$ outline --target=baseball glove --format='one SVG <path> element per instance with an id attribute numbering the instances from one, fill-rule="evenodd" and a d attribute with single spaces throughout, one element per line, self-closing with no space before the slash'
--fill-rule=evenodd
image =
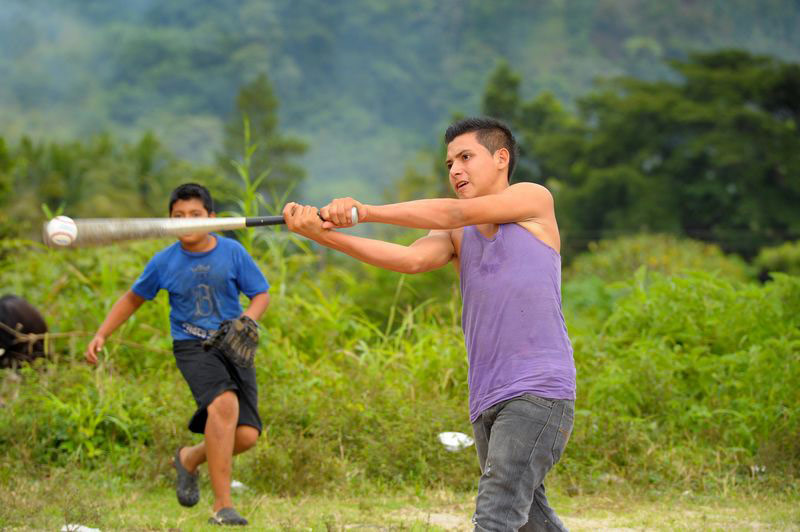
<path id="1" fill-rule="evenodd" d="M 241 367 L 250 368 L 254 366 L 254 361 L 259 339 L 258 324 L 246 315 L 239 318 L 223 321 L 216 332 L 202 343 L 205 350 L 216 348 L 227 358 L 236 365 Z"/>

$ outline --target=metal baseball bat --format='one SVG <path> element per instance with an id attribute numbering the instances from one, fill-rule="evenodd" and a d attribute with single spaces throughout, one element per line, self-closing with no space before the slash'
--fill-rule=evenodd
<path id="1" fill-rule="evenodd" d="M 49 239 L 46 222 L 43 229 L 43 242 L 50 247 L 68 247 L 72 248 L 104 245 L 128 240 L 149 239 L 217 231 L 223 231 L 254 227 L 285 224 L 284 216 L 264 216 L 260 217 L 187 218 L 122 218 L 100 219 L 73 219 L 77 229 L 77 237 L 67 246 L 58 245 Z M 354 224 L 358 221 L 357 209 L 353 206 L 352 217 Z"/>

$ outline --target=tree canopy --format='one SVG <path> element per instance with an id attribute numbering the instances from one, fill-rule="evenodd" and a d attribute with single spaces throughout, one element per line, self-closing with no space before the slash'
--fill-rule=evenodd
<path id="1" fill-rule="evenodd" d="M 688 59 L 670 61 L 675 81 L 648 81 L 625 76 L 608 80 L 577 100 L 576 110 L 569 110 L 549 93 L 525 101 L 519 94 L 520 76 L 504 63 L 495 70 L 485 90 L 483 112 L 508 120 L 521 140 L 521 164 L 515 179 L 549 184 L 557 197 L 560 220 L 574 247 L 605 236 L 642 231 L 665 231 L 720 243 L 724 248 L 751 256 L 762 246 L 800 237 L 800 112 L 800 65 L 738 50 L 692 53 Z"/>
<path id="2" fill-rule="evenodd" d="M 236 174 L 229 161 L 241 161 L 246 151 L 245 137 L 249 135 L 249 144 L 255 148 L 250 159 L 250 172 L 253 180 L 264 174 L 264 181 L 260 191 L 267 196 L 276 195 L 278 200 L 305 178 L 305 170 L 293 160 L 306 152 L 307 144 L 300 139 L 285 135 L 278 130 L 278 101 L 268 77 L 263 73 L 251 82 L 243 86 L 237 95 L 235 110 L 226 125 L 223 151 L 219 157 L 219 166 L 229 169 L 229 174 Z M 245 134 L 245 124 L 249 129 Z"/>

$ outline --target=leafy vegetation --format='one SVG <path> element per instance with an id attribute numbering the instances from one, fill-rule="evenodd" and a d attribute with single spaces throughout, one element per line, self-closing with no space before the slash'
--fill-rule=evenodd
<path id="1" fill-rule="evenodd" d="M 606 282 L 629 280 L 638 269 L 645 267 L 648 271 L 674 275 L 687 271 L 705 271 L 731 280 L 745 280 L 750 277 L 747 266 L 743 260 L 734 255 L 725 256 L 718 246 L 688 239 L 681 239 L 671 235 L 656 235 L 640 234 L 589 243 L 587 252 L 577 256 L 564 271 L 565 279 L 596 277 Z"/>
<path id="2" fill-rule="evenodd" d="M 38 141 L 25 137 L 14 145 L 8 145 L 0 139 L 0 182 L 7 182 L 9 193 L 3 194 L 0 190 L 0 231 L 9 236 L 32 236 L 38 232 L 42 216 L 40 207 L 43 203 L 53 212 L 60 212 L 67 207 L 70 216 L 88 218 L 165 216 L 169 192 L 178 184 L 189 181 L 200 181 L 220 190 L 221 194 L 233 190 L 232 186 L 208 169 L 177 159 L 152 134 L 146 134 L 132 144 L 119 143 L 106 134 L 86 140 L 63 143 Z"/>
<path id="3" fill-rule="evenodd" d="M 773 272 L 781 272 L 796 275 L 800 275 L 800 241 L 786 242 L 779 246 L 763 248 L 754 260 L 754 265 L 760 272 L 762 278 Z"/>
<path id="4" fill-rule="evenodd" d="M 645 485 L 654 484 L 702 491 L 751 480 L 757 466 L 759 479 L 775 486 L 796 475 L 800 464 L 798 399 L 800 280 L 782 275 L 764 286 L 730 277 L 697 274 L 663 275 L 642 267 L 634 277 L 610 285 L 577 272 L 563 287 L 579 375 L 578 411 L 575 431 L 559 475 L 567 486 L 591 493 L 608 473 Z M 242 482 L 274 494 L 299 494 L 344 487 L 353 491 L 440 486 L 468 490 L 474 487 L 476 463 L 442 449 L 434 436 L 442 430 L 470 431 L 466 413 L 466 363 L 459 323 L 459 299 L 446 269 L 436 283 L 345 263 L 330 255 L 322 266 L 317 253 L 277 230 L 265 230 L 250 248 L 273 284 L 273 304 L 265 320 L 265 344 L 257 365 L 266 435 L 256 449 L 240 458 Z M 53 331 L 73 334 L 54 339 L 56 357 L 20 373 L 4 372 L 1 385 L 0 434 L 4 476 L 59 465 L 112 471 L 134 480 L 167 474 L 165 463 L 152 457 L 167 456 L 189 436 L 183 427 L 192 411 L 191 397 L 174 366 L 166 337 L 168 309 L 164 296 L 147 305 L 111 339 L 101 367 L 91 371 L 82 361 L 83 346 L 116 296 L 126 288 L 158 245 L 146 242 L 115 250 L 52 251 L 20 242 L 3 265 L 5 290 L 25 295 L 46 313 Z"/>
<path id="5" fill-rule="evenodd" d="M 798 401 L 800 278 L 780 274 L 763 286 L 747 280 L 741 260 L 724 257 L 715 246 L 660 235 L 601 242 L 571 265 L 563 293 L 580 380 L 575 432 L 559 476 L 568 489 L 591 493 L 610 475 L 638 484 L 711 491 L 753 480 L 775 487 L 796 476 L 800 463 Z M 274 303 L 264 320 L 265 342 L 257 370 L 266 435 L 255 450 L 241 457 L 243 482 L 270 494 L 312 493 L 344 488 L 351 492 L 448 486 L 459 491 L 475 488 L 475 462 L 441 449 L 434 435 L 445 430 L 471 431 L 466 414 L 467 367 L 460 327 L 460 303 L 454 271 L 449 267 L 428 275 L 404 276 L 365 266 L 326 251 L 320 251 L 275 228 L 240 231 L 239 238 L 270 278 Z M 17 372 L 5 370 L 0 381 L 1 480 L 55 466 L 107 471 L 133 481 L 164 476 L 167 465 L 153 456 L 167 456 L 189 436 L 183 428 L 192 411 L 191 397 L 173 363 L 167 334 L 169 307 L 164 295 L 145 305 L 109 342 L 100 367 L 93 371 L 82 362 L 85 343 L 118 295 L 127 288 L 150 256 L 164 243 L 141 242 L 110 249 L 52 250 L 31 241 L 4 239 L 3 248 L 4 291 L 25 296 L 45 314 L 53 331 L 54 357 Z M 252 179 L 252 156 L 259 148 L 244 120 L 244 158 L 235 164 L 240 180 L 238 214 L 255 215 L 272 208 L 258 191 L 263 175 Z"/>
<path id="6" fill-rule="evenodd" d="M 761 247 L 800 237 L 800 182 L 794 176 L 800 175 L 800 65 L 736 50 L 691 54 L 688 59 L 669 61 L 675 75 L 675 81 L 646 81 L 625 76 L 607 81 L 578 99 L 574 114 L 551 95 L 545 93 L 525 102 L 518 93 L 522 78 L 506 65 L 500 65 L 491 77 L 484 96 L 484 112 L 510 121 L 522 141 L 519 179 L 546 184 L 553 190 L 569 249 L 578 250 L 594 239 L 644 231 L 667 232 L 718 243 L 726 250 L 753 257 Z"/>
<path id="7" fill-rule="evenodd" d="M 113 526 L 153 527 L 153 520 L 123 513 L 129 488 L 151 484 L 163 493 L 173 476 L 167 459 L 191 437 L 184 427 L 193 410 L 191 395 L 172 361 L 166 296 L 147 304 L 109 340 L 98 369 L 85 366 L 82 350 L 112 304 L 165 241 L 87 250 L 50 250 L 33 241 L 43 211 L 81 217 L 163 215 L 168 191 L 179 182 L 200 181 L 212 188 L 224 212 L 248 216 L 277 211 L 290 194 L 324 200 L 334 195 L 367 193 L 391 201 L 449 194 L 440 166 L 442 146 L 419 132 L 437 130 L 452 112 L 479 109 L 510 121 L 522 143 L 518 179 L 544 183 L 554 192 L 565 243 L 563 301 L 578 370 L 576 426 L 564 460 L 551 477 L 561 492 L 588 497 L 611 490 L 716 494 L 734 489 L 797 498 L 800 467 L 800 320 L 797 243 L 777 244 L 800 237 L 799 83 L 797 5 L 779 0 L 762 9 L 747 1 L 636 5 L 607 0 L 594 3 L 465 2 L 458 11 L 448 2 L 280 3 L 242 2 L 39 2 L 11 2 L 0 16 L 0 110 L 9 118 L 0 141 L 0 291 L 24 296 L 43 312 L 51 329 L 52 357 L 0 377 L 0 526 L 21 526 L 18 495 L 43 494 L 24 509 L 46 528 L 76 515 Z M 434 436 L 444 430 L 470 431 L 467 415 L 467 366 L 460 326 L 460 297 L 454 269 L 406 277 L 361 265 L 271 227 L 237 234 L 270 279 L 273 297 L 257 368 L 265 433 L 254 450 L 237 459 L 237 476 L 257 494 L 248 500 L 255 512 L 266 496 L 345 497 L 393 493 L 474 492 L 478 472 L 473 454 L 445 452 Z M 270 526 L 335 526 L 346 521 L 326 514 L 278 523 L 262 518 Z M 768 57 L 737 49 L 687 54 L 688 49 L 733 43 L 777 54 Z M 59 493 L 60 482 L 83 484 L 82 502 Z M 374 227 L 379 235 L 407 243 L 416 233 Z M 387 503 L 366 502 L 353 515 L 369 515 L 373 505 L 385 513 Z M 98 495 L 97 481 L 118 497 L 109 503 Z M 630 74 L 589 85 L 596 74 Z M 393 523 L 419 522 L 401 515 Z"/>
<path id="8" fill-rule="evenodd" d="M 289 193 L 304 177 L 304 171 L 292 160 L 307 148 L 302 141 L 279 132 L 277 120 L 277 103 L 267 78 L 262 76 L 242 88 L 237 98 L 235 115 L 227 126 L 223 151 L 218 154 L 216 165 L 202 165 L 179 159 L 150 132 L 131 144 L 104 134 L 80 142 L 36 141 L 25 135 L 17 144 L 9 144 L 0 136 L 0 237 L 32 237 L 38 233 L 37 223 L 41 221 L 40 205 L 47 215 L 64 212 L 76 218 L 131 217 L 161 217 L 165 215 L 169 193 L 180 183 L 201 182 L 213 190 L 218 210 L 225 211 L 230 207 L 244 212 L 253 207 L 256 195 L 268 198 L 274 203 L 284 201 Z M 250 205 L 244 205 L 239 186 L 243 165 L 254 178 L 246 183 L 244 192 L 251 194 Z"/>
<path id="9" fill-rule="evenodd" d="M 267 75 L 262 74 L 240 89 L 236 99 L 236 110 L 226 126 L 223 152 L 219 157 L 218 165 L 222 168 L 228 168 L 231 175 L 236 175 L 230 161 L 238 161 L 239 157 L 249 149 L 248 172 L 256 177 L 255 181 L 259 182 L 256 188 L 261 195 L 277 200 L 282 199 L 305 178 L 305 170 L 291 160 L 305 153 L 307 146 L 301 139 L 285 136 L 278 130 L 278 102 Z"/>
<path id="10" fill-rule="evenodd" d="M 797 445 L 800 422 L 795 405 L 800 398 L 795 388 L 784 384 L 798 378 L 800 343 L 796 308 L 800 301 L 800 279 L 783 275 L 767 286 L 740 283 L 705 274 L 682 277 L 667 277 L 657 274 L 646 274 L 644 268 L 626 288 L 628 292 L 616 301 L 615 308 L 596 335 L 576 338 L 576 359 L 581 376 L 583 407 L 572 443 L 575 454 L 585 452 L 583 464 L 595 460 L 601 468 L 617 468 L 626 475 L 646 483 L 679 482 L 690 489 L 708 489 L 729 476 L 753 474 L 766 470 L 796 476 L 800 451 Z"/>
<path id="11" fill-rule="evenodd" d="M 300 134 L 311 145 L 303 164 L 313 179 L 306 182 L 305 197 L 319 202 L 342 192 L 375 202 L 402 172 L 409 155 L 436 142 L 451 112 L 474 113 L 480 111 L 481 89 L 498 61 L 505 60 L 522 76 L 521 93 L 526 99 L 548 90 L 567 105 L 591 88 L 598 77 L 627 75 L 650 80 L 675 78 L 664 61 L 685 58 L 688 52 L 735 46 L 756 53 L 768 53 L 792 62 L 800 59 L 800 9 L 793 0 L 737 0 L 642 2 L 603 0 L 588 2 L 449 1 L 265 2 L 261 0 L 152 2 L 148 0 L 6 0 L 0 18 L 0 101 L 4 134 L 15 143 L 22 135 L 64 141 L 108 131 L 129 143 L 151 130 L 178 157 L 208 164 L 223 144 L 223 130 L 231 115 L 238 90 L 265 72 L 282 104 L 281 119 L 289 134 Z"/>
<path id="12" fill-rule="evenodd" d="M 598 83 L 595 89 L 577 98 L 574 111 L 548 92 L 527 100 L 522 95 L 525 80 L 506 63 L 500 63 L 489 78 L 481 102 L 483 112 L 509 121 L 520 140 L 521 158 L 516 179 L 546 184 L 555 195 L 568 260 L 596 240 L 646 231 L 681 235 L 713 243 L 751 259 L 760 248 L 800 237 L 800 191 L 796 177 L 800 172 L 800 110 L 800 65 L 739 50 L 691 53 L 688 58 L 668 61 L 672 77 L 658 82 L 623 76 Z M 215 164 L 190 164 L 173 153 L 152 132 L 128 143 L 104 134 L 85 141 L 0 141 L 0 205 L 13 204 L 0 218 L 0 231 L 8 235 L 33 233 L 38 206 L 43 202 L 53 211 L 64 205 L 72 216 L 143 215 L 162 212 L 157 200 L 179 181 L 197 180 L 209 183 L 223 200 L 235 202 L 236 163 L 241 164 L 243 121 L 250 120 L 250 141 L 260 147 L 249 156 L 252 174 L 262 177 L 258 189 L 273 202 L 298 195 L 306 172 L 299 162 L 309 146 L 303 139 L 278 128 L 278 101 L 270 79 L 263 72 L 241 85 L 226 124 Z M 385 201 L 448 193 L 446 180 L 441 177 L 441 144 L 405 161 L 403 178 L 382 193 Z M 322 201 L 386 181 L 360 172 L 318 198 Z M 340 135 L 342 147 L 358 138 L 357 128 Z M 397 146 L 403 145 L 402 136 L 396 136 Z M 392 153 L 380 151 L 382 160 Z"/>

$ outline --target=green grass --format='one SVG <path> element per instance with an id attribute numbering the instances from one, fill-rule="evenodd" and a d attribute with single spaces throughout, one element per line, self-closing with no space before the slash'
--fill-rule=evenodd
<path id="1" fill-rule="evenodd" d="M 766 285 L 723 275 L 682 271 L 665 274 L 640 268 L 625 281 L 609 281 L 592 274 L 574 277 L 564 284 L 564 304 L 578 370 L 576 423 L 564 460 L 549 479 L 554 504 L 572 530 L 619 529 L 676 530 L 797 528 L 800 490 L 800 388 L 800 277 L 777 275 Z M 260 233 L 252 252 L 272 283 L 272 306 L 263 320 L 264 338 L 257 360 L 259 407 L 266 429 L 257 447 L 237 460 L 235 477 L 251 488 L 237 496 L 237 506 L 261 529 L 337 529 L 378 526 L 405 529 L 468 529 L 477 479 L 474 452 L 448 453 L 436 442 L 435 433 L 446 430 L 470 431 L 467 413 L 467 367 L 459 321 L 460 300 L 454 273 L 449 268 L 427 276 L 403 276 L 361 266 L 328 253 L 321 258 L 305 244 Z M 193 410 L 192 398 L 172 359 L 167 329 L 169 307 L 163 294 L 145 306 L 108 342 L 99 367 L 90 369 L 83 360 L 84 346 L 114 300 L 129 286 L 147 260 L 163 243 L 146 242 L 110 248 L 55 253 L 28 242 L 0 240 L 3 291 L 21 294 L 42 310 L 55 333 L 52 358 L 0 376 L 0 528 L 58 529 L 68 522 L 111 530 L 204 529 L 211 503 L 207 483 L 202 504 L 191 511 L 177 506 L 170 488 L 173 472 L 168 461 L 177 446 L 190 442 L 186 423 Z"/>
<path id="2" fill-rule="evenodd" d="M 56 530 L 68 523 L 109 530 L 219 530 L 206 524 L 212 501 L 206 477 L 201 477 L 202 499 L 195 508 L 184 508 L 178 505 L 166 475 L 149 482 L 126 482 L 108 473 L 51 469 L 39 478 L 16 477 L 0 493 L 0 527 L 4 530 Z M 690 492 L 643 490 L 613 479 L 595 493 L 567 494 L 557 474 L 547 496 L 571 531 L 618 530 L 800 530 L 800 510 L 796 494 L 767 489 L 754 485 L 723 494 L 697 494 Z M 252 487 L 234 493 L 235 506 L 250 520 L 252 530 L 345 530 L 354 528 L 412 530 L 471 530 L 470 521 L 474 506 L 474 492 L 458 492 L 443 488 L 383 493 L 374 492 L 357 495 L 345 490 L 305 496 L 285 497 L 264 494 Z M 464 460 L 474 460 L 472 453 L 465 453 Z"/>

